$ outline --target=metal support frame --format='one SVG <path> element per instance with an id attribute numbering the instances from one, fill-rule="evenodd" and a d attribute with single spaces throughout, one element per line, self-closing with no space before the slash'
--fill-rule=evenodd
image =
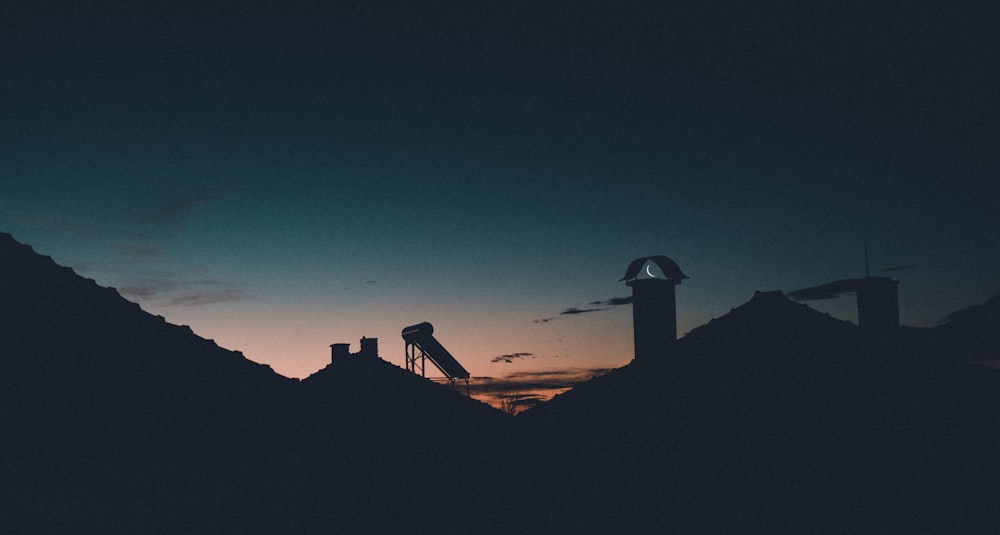
<path id="1" fill-rule="evenodd" d="M 407 371 L 425 377 L 425 365 L 427 356 L 424 350 L 415 343 L 405 342 L 405 361 Z M 470 382 L 470 377 L 464 377 L 466 396 L 471 397 Z M 449 384 L 454 389 L 459 390 L 456 386 L 456 378 L 452 377 L 448 377 Z"/>
<path id="2" fill-rule="evenodd" d="M 406 342 L 405 346 L 406 362 L 406 369 L 412 373 L 417 374 L 419 369 L 419 374 L 421 377 L 425 377 L 425 370 L 426 354 L 416 343 Z"/>

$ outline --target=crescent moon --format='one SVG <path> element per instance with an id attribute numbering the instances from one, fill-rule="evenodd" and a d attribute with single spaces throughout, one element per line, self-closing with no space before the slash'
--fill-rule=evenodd
<path id="1" fill-rule="evenodd" d="M 652 278 L 656 278 L 656 277 L 650 270 L 650 266 L 647 264 L 645 267 L 647 275 Z"/>

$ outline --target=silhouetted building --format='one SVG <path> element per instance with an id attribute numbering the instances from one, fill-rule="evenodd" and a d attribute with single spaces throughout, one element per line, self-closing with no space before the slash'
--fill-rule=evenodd
<path id="1" fill-rule="evenodd" d="M 337 343 L 331 344 L 331 363 L 335 363 L 342 362 L 351 357 L 369 357 L 378 358 L 378 339 L 362 337 L 360 341 L 360 348 L 359 353 L 351 354 L 349 350 L 350 343 Z"/>
<path id="2" fill-rule="evenodd" d="M 856 289 L 857 301 L 858 325 L 862 329 L 872 332 L 895 331 L 899 326 L 898 282 L 888 277 L 868 277 L 858 280 Z"/>
<path id="3" fill-rule="evenodd" d="M 860 329 L 878 337 L 898 330 L 899 325 L 898 282 L 888 277 L 867 277 L 856 279 L 842 279 L 794 291 L 788 294 L 790 298 L 802 301 L 828 299 L 852 293 L 856 295 L 858 323 Z"/>
<path id="4" fill-rule="evenodd" d="M 629 266 L 623 279 L 632 290 L 634 342 L 634 359 L 639 362 L 666 355 L 675 343 L 677 336 L 675 287 L 687 276 L 683 274 L 677 264 L 667 257 L 660 255 L 636 259 Z M 659 267 L 665 277 L 659 277 L 653 274 L 649 267 L 650 262 Z"/>
<path id="5" fill-rule="evenodd" d="M 359 356 L 365 356 L 378 357 L 378 338 L 369 338 L 363 337 L 360 341 L 360 347 Z"/>
<path id="6" fill-rule="evenodd" d="M 345 343 L 336 343 L 331 345 L 331 362 L 334 363 L 347 359 L 350 355 L 349 344 Z"/>

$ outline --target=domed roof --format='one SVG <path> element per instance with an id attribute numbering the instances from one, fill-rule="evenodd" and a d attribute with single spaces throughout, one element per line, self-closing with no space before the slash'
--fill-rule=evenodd
<path id="1" fill-rule="evenodd" d="M 626 281 L 635 279 L 647 262 L 652 262 L 658 266 L 668 280 L 673 280 L 678 281 L 688 278 L 673 260 L 663 255 L 656 255 L 636 259 L 631 262 L 628 267 L 624 276 L 621 280 Z"/>

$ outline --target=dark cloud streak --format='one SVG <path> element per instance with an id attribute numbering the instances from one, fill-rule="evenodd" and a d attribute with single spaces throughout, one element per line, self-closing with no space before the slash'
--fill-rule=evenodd
<path id="1" fill-rule="evenodd" d="M 510 363 L 517 359 L 523 359 L 529 357 L 534 357 L 535 355 L 529 352 L 517 352 L 498 356 L 494 357 L 490 362 L 495 363 L 501 362 Z"/>
<path id="2" fill-rule="evenodd" d="M 589 303 L 589 305 L 598 306 L 618 306 L 627 305 L 632 303 L 632 296 L 628 296 L 624 297 L 614 297 L 607 300 L 601 301 L 593 301 Z"/>
<path id="3" fill-rule="evenodd" d="M 799 301 L 805 301 L 831 299 L 844 295 L 848 295 L 852 294 L 857 290 L 860 279 L 843 279 L 816 286 L 805 288 L 791 292 L 787 294 L 789 298 Z"/>
<path id="4" fill-rule="evenodd" d="M 563 310 L 559 315 L 576 315 L 606 310 L 605 308 L 601 308 L 583 309 L 573 307 Z"/>
<path id="5" fill-rule="evenodd" d="M 611 372 L 615 368 L 601 367 L 593 368 L 570 368 L 557 370 L 525 371 L 510 373 L 499 378 L 489 377 L 474 377 L 470 384 L 470 393 L 482 396 L 493 396 L 509 394 L 527 394 L 538 395 L 546 399 L 556 394 L 569 389 L 579 384 Z"/>
<path id="6" fill-rule="evenodd" d="M 175 297 L 169 300 L 167 306 L 178 306 L 193 307 L 226 302 L 246 300 L 248 297 L 240 289 L 230 288 L 212 292 L 192 293 Z"/>
<path id="7" fill-rule="evenodd" d="M 193 307 L 226 302 L 248 300 L 252 298 L 241 289 L 228 282 L 216 280 L 200 280 L 188 281 L 159 278 L 141 280 L 131 284 L 123 285 L 118 288 L 119 293 L 129 299 L 145 302 L 161 302 L 166 306 L 172 306 Z"/>
<path id="8" fill-rule="evenodd" d="M 610 309 L 606 307 L 614 307 L 631 304 L 633 299 L 629 296 L 624 297 L 615 297 L 605 300 L 590 301 L 588 306 L 600 308 L 587 308 L 573 307 L 567 308 L 560 312 L 558 316 L 544 318 L 533 320 L 534 323 L 546 323 L 560 319 L 564 316 L 571 316 L 608 310 Z"/>

